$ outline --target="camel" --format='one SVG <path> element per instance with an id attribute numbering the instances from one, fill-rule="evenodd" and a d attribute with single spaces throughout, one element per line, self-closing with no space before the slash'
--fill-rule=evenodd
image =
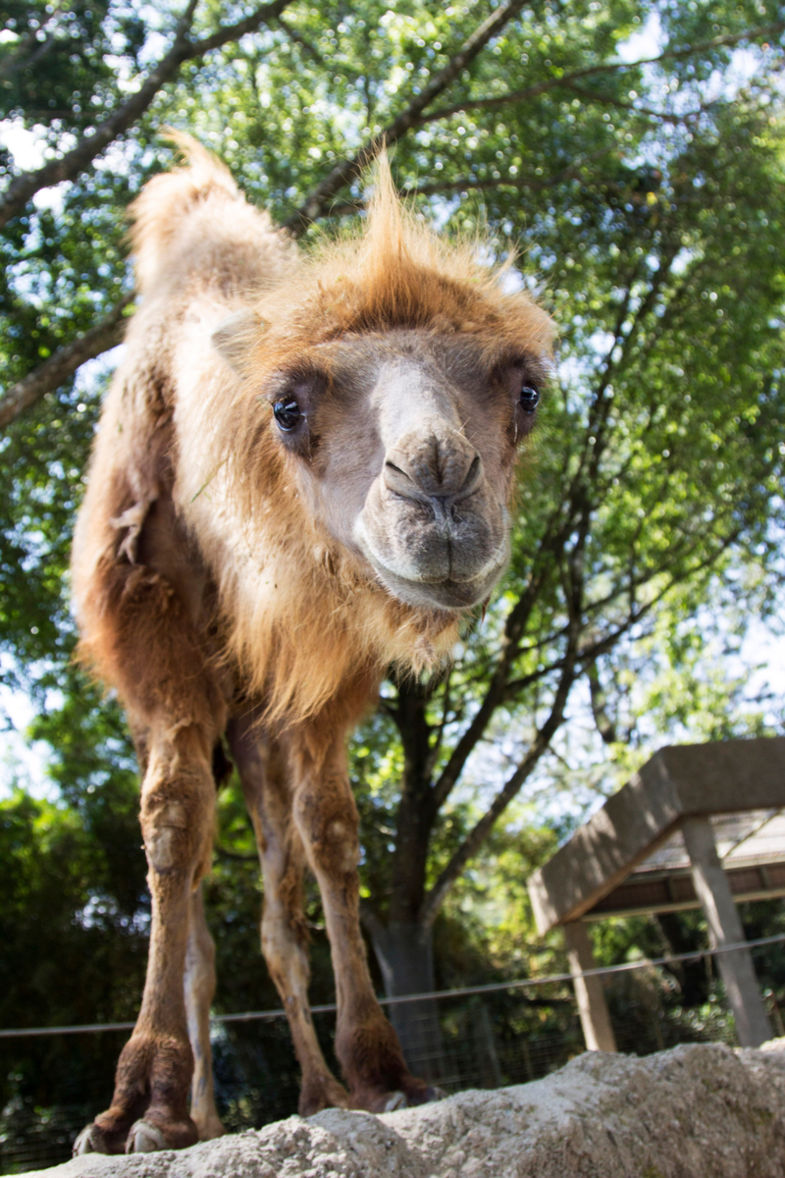
<path id="1" fill-rule="evenodd" d="M 81 659 L 122 700 L 142 773 L 140 816 L 153 907 L 147 971 L 137 1023 L 119 1058 L 112 1104 L 77 1137 L 75 1153 L 180 1148 L 222 1131 L 211 1096 L 208 1016 L 214 988 L 213 947 L 202 912 L 200 881 L 210 869 L 218 770 L 227 751 L 238 772 L 258 842 L 264 892 L 261 938 L 263 954 L 286 1011 L 302 1076 L 299 1110 L 305 1116 L 332 1105 L 378 1111 L 440 1095 L 410 1072 L 372 988 L 358 914 L 358 816 L 348 780 L 346 743 L 351 730 L 373 704 L 386 671 L 421 675 L 451 656 L 464 620 L 486 601 L 508 562 L 517 454 L 534 423 L 552 346 L 553 322 L 532 298 L 478 260 L 477 243 L 449 244 L 416 219 L 396 195 L 386 157 L 377 161 L 373 199 L 359 231 L 306 252 L 245 200 L 225 166 L 188 136 L 174 136 L 187 162 L 150 180 L 132 206 L 131 244 L 140 301 L 101 417 L 74 539 L 72 577 Z M 319 883 L 338 996 L 335 1045 L 343 1080 L 331 1074 L 316 1038 L 308 1006 L 308 965 L 302 889 L 306 868 Z"/>

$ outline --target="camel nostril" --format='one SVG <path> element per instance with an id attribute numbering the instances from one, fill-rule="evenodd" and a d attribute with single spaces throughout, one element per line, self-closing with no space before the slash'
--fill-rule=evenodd
<path id="1" fill-rule="evenodd" d="M 408 498 L 417 496 L 417 481 L 403 469 L 390 460 L 386 460 L 384 466 L 384 482 L 388 489 L 394 493 Z"/>
<path id="2" fill-rule="evenodd" d="M 480 483 L 482 475 L 482 463 L 479 455 L 475 455 L 467 473 L 462 486 L 459 492 L 460 497 L 464 497 L 472 493 Z"/>
<path id="3" fill-rule="evenodd" d="M 438 498 L 448 504 L 465 498 L 476 491 L 482 479 L 483 467 L 481 458 L 462 435 L 456 433 L 444 436 L 409 436 L 388 451 L 384 464 L 383 478 L 387 489 L 397 495 L 422 501 Z"/>

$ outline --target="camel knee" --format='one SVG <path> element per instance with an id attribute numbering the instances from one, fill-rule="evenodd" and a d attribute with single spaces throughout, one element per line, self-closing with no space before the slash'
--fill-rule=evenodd
<path id="1" fill-rule="evenodd" d="M 150 755 L 142 789 L 140 821 L 145 849 L 150 867 L 159 874 L 193 872 L 194 882 L 209 870 L 215 802 L 215 787 L 209 763 L 205 757 L 184 754 L 176 743 L 168 747 L 154 749 Z"/>
<path id="2" fill-rule="evenodd" d="M 265 896 L 265 906 L 261 924 L 261 948 L 269 972 L 276 984 L 307 982 L 309 974 L 307 952 L 309 937 L 303 912 L 284 912 L 278 904 L 270 904 Z"/>
<path id="3" fill-rule="evenodd" d="M 187 866 L 191 859 L 188 826 L 188 808 L 179 801 L 156 798 L 144 806 L 141 819 L 141 823 L 145 849 L 150 866 L 160 874 L 165 874 Z"/>
<path id="4" fill-rule="evenodd" d="M 310 789 L 298 791 L 295 797 L 294 808 L 295 821 L 314 870 L 323 871 L 332 878 L 356 874 L 360 858 L 358 830 L 358 815 L 355 803 L 346 783 L 327 779 Z"/>
<path id="5" fill-rule="evenodd" d="M 300 850 L 281 840 L 268 839 L 262 858 L 264 891 L 264 897 L 260 929 L 261 949 L 271 975 L 277 982 L 296 972 L 299 977 L 304 967 L 307 982 L 307 949 L 309 937 L 304 911 L 303 880 L 304 866 Z"/>

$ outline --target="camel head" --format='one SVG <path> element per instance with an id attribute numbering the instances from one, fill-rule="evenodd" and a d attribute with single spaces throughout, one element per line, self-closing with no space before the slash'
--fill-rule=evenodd
<path id="1" fill-rule="evenodd" d="M 402 209 L 383 160 L 377 172 L 377 190 L 362 236 L 326 248 L 299 266 L 291 279 L 215 333 L 216 346 L 244 373 L 246 387 L 253 390 L 255 413 L 264 413 L 266 462 L 282 462 L 289 485 L 294 482 L 312 520 L 357 561 L 370 577 L 401 602 L 416 607 L 460 612 L 486 600 L 509 557 L 509 513 L 517 454 L 534 424 L 547 369 L 553 330 L 549 317 L 523 291 L 506 292 L 498 274 L 477 262 L 478 244 L 447 245 Z"/>

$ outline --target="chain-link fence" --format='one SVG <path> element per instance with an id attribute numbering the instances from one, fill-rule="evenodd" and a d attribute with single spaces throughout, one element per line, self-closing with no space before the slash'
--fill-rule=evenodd
<path id="1" fill-rule="evenodd" d="M 410 1068 L 450 1093 L 474 1087 L 489 1088 L 525 1083 L 554 1071 L 585 1048 L 569 974 L 451 991 L 390 1003 L 390 1016 L 396 1022 L 396 1006 L 404 1001 L 422 1009 L 423 1026 L 418 1029 L 410 1007 L 405 1024 L 415 1043 L 404 1044 Z M 27 1055 L 38 1052 L 35 1065 L 45 1069 L 54 1044 L 67 1036 L 74 1067 L 73 1083 L 63 1081 L 57 1108 L 41 1108 L 28 1101 L 10 1101 L 0 1118 L 0 1174 L 14 1174 L 58 1164 L 70 1156 L 72 1141 L 85 1122 L 106 1105 L 112 1089 L 112 1076 L 106 1060 L 116 1056 L 129 1034 L 130 1023 L 108 1027 L 52 1028 L 0 1032 L 0 1049 L 25 1037 Z M 217 1100 L 227 1131 L 256 1127 L 296 1113 L 299 1077 L 282 1011 L 264 1011 L 215 1018 L 212 1031 Z M 713 986 L 713 1000 L 691 1009 L 679 1003 L 673 980 L 675 966 L 701 962 L 701 968 L 713 969 L 712 954 L 707 952 L 633 963 L 603 971 L 613 1028 L 619 1050 L 642 1055 L 689 1041 L 736 1041 L 733 1020 L 719 985 Z M 317 1007 L 313 1018 L 326 1055 L 330 1060 L 334 1008 Z M 782 996 L 769 991 L 764 995 L 775 1034 L 784 1035 Z M 755 945 L 770 948 L 781 936 Z M 117 1050 L 107 1051 L 107 1037 Z"/>

